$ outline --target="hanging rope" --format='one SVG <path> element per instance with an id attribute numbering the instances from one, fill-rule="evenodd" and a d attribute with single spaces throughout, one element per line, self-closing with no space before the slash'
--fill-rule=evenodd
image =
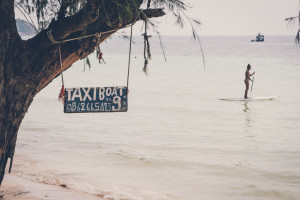
<path id="1" fill-rule="evenodd" d="M 90 35 L 83 36 L 75 38 L 67 39 L 68 40 L 57 41 L 55 40 L 52 34 L 52 30 L 49 30 L 47 33 L 47 35 L 50 41 L 55 44 L 63 43 L 72 41 L 77 40 L 78 40 L 91 37 L 99 36 L 99 33 L 101 38 L 101 34 L 106 33 L 112 32 L 120 30 L 121 29 L 114 29 L 116 30 L 105 31 L 107 32 L 102 32 Z"/>
<path id="2" fill-rule="evenodd" d="M 130 72 L 131 58 L 132 41 L 133 29 L 133 23 L 131 26 L 130 41 L 129 52 L 128 67 L 127 82 L 127 95 L 129 92 L 129 78 Z"/>
<path id="3" fill-rule="evenodd" d="M 99 62 L 99 64 L 102 64 L 102 61 L 105 65 L 106 64 L 105 59 L 104 61 L 102 50 L 101 52 L 100 43 L 96 48 L 96 56 Z"/>
<path id="4" fill-rule="evenodd" d="M 62 85 L 64 85 L 63 71 L 62 65 L 61 52 L 60 45 L 58 45 L 59 53 L 60 63 L 61 73 L 62 81 Z"/>
<path id="5" fill-rule="evenodd" d="M 129 54 L 128 68 L 127 81 L 127 93 L 130 91 L 128 90 L 129 84 L 129 76 L 130 70 L 131 52 L 132 42 L 133 26 L 136 22 L 142 11 L 141 9 L 140 11 L 135 19 L 132 24 L 126 26 L 122 28 L 112 30 L 103 32 L 97 33 L 90 35 L 83 36 L 60 41 L 56 41 L 53 36 L 52 34 L 52 30 L 47 31 L 47 35 L 50 41 L 54 44 L 58 44 L 59 57 L 61 72 L 62 83 L 62 87 L 60 92 L 59 95 L 58 100 L 63 102 L 64 104 L 65 92 L 64 86 L 63 69 L 62 64 L 61 53 L 60 44 L 63 43 L 71 41 L 78 40 L 91 37 L 96 37 L 97 39 L 97 43 L 100 42 L 101 35 L 107 33 L 114 32 L 124 28 L 131 27 L 130 43 Z M 100 47 L 98 45 L 99 51 L 99 60 L 102 58 Z M 105 64 L 104 60 L 103 61 Z"/>
<path id="6" fill-rule="evenodd" d="M 60 44 L 58 44 L 59 57 L 61 72 L 62 83 L 62 87 L 59 95 L 58 100 L 63 102 L 64 103 L 65 92 L 64 88 L 64 84 L 63 71 L 62 64 L 61 53 Z"/>
<path id="7" fill-rule="evenodd" d="M 63 43 L 72 41 L 77 40 L 78 40 L 91 37 L 99 36 L 100 33 L 100 38 L 102 34 L 114 32 L 118 31 L 118 30 L 126 28 L 131 26 L 136 23 L 136 21 L 140 15 L 141 11 L 140 11 L 133 24 L 125 26 L 126 27 L 111 30 L 109 31 L 102 32 L 89 35 L 73 38 L 65 40 L 59 41 L 55 40 L 52 34 L 52 30 L 47 31 L 47 35 L 50 41 L 55 44 Z"/>

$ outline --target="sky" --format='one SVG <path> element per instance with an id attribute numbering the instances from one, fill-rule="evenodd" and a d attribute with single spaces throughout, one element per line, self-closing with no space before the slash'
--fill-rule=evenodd
<path id="1" fill-rule="evenodd" d="M 297 16 L 299 12 L 299 0 L 183 0 L 193 6 L 185 12 L 189 17 L 199 19 L 202 24 L 198 32 L 201 35 L 256 35 L 259 33 L 266 35 L 295 35 L 296 33 L 297 23 L 294 28 L 288 28 L 285 18 L 295 16 Z M 191 28 L 187 25 L 183 30 L 174 25 L 174 19 L 170 13 L 165 16 L 154 20 L 159 23 L 159 30 L 162 35 L 191 35 Z M 138 23 L 135 28 L 135 33 L 140 32 L 141 27 L 141 23 Z M 16 11 L 16 18 L 23 18 L 21 14 Z"/>
<path id="2" fill-rule="evenodd" d="M 203 35 L 255 35 L 259 33 L 262 33 L 266 35 L 295 35 L 297 26 L 296 23 L 294 28 L 288 28 L 285 18 L 295 16 L 297 16 L 299 12 L 298 8 L 299 0 L 188 0 L 193 7 L 187 13 L 189 17 L 196 18 L 200 20 L 202 24 L 198 34 Z M 176 34 L 191 35 L 191 30 L 187 27 L 183 30 L 174 27 L 174 21 L 172 17 L 169 13 L 169 15 L 160 19 L 160 30 L 163 35 L 178 35 Z"/>

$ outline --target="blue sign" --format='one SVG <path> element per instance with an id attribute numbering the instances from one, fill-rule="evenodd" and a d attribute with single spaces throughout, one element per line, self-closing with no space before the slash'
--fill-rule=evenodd
<path id="1" fill-rule="evenodd" d="M 127 95 L 127 87 L 94 87 L 90 88 L 65 88 L 65 92 L 64 113 L 76 113 L 97 112 L 126 112 L 128 108 Z"/>

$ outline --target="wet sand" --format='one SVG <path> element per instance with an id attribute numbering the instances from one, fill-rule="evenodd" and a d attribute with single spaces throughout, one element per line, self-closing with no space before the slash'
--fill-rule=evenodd
<path id="1" fill-rule="evenodd" d="M 83 200 L 81 199 L 90 200 L 104 200 L 104 198 L 86 193 L 76 191 L 76 190 L 66 188 L 65 186 L 59 186 L 49 185 L 38 183 L 28 180 L 12 175 L 6 174 L 2 184 L 0 188 L 0 200 L 56 200 L 60 199 L 69 200 Z"/>

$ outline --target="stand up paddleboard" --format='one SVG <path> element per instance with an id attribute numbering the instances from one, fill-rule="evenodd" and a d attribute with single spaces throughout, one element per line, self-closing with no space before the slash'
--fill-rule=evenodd
<path id="1" fill-rule="evenodd" d="M 255 97 L 244 99 L 246 98 L 219 98 L 219 100 L 234 101 L 250 101 L 265 100 L 271 100 L 278 97 L 279 96 L 269 96 L 265 97 Z"/>

